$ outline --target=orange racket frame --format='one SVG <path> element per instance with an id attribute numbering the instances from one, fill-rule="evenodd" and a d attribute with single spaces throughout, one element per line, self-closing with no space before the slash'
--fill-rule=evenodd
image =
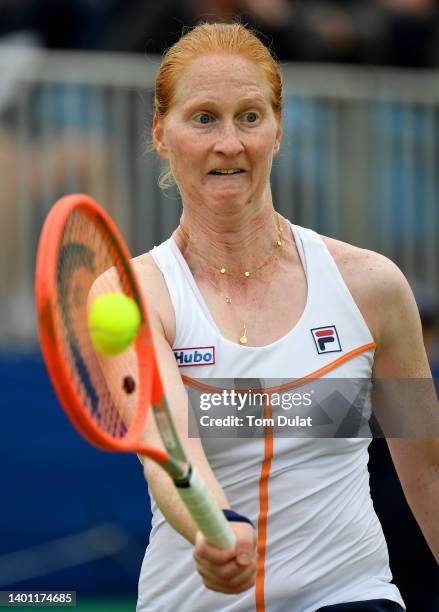
<path id="1" fill-rule="evenodd" d="M 169 459 L 167 451 L 139 443 L 139 439 L 144 428 L 150 403 L 159 404 L 163 395 L 163 389 L 158 369 L 148 321 L 146 308 L 135 273 L 129 263 L 131 256 L 116 226 L 108 214 L 89 196 L 81 194 L 62 197 L 51 210 L 44 224 L 39 243 L 37 256 L 35 285 L 38 328 L 43 355 L 54 387 L 62 405 L 77 430 L 94 445 L 104 450 L 134 452 L 145 454 L 161 464 Z M 64 227 L 72 211 L 78 211 L 88 216 L 97 228 L 102 227 L 102 238 L 107 241 L 107 245 L 115 254 L 114 263 L 129 282 L 126 288 L 127 295 L 135 300 L 140 310 L 142 321 L 135 345 L 138 359 L 139 375 L 138 403 L 135 416 L 124 438 L 116 439 L 98 427 L 90 416 L 83 408 L 75 390 L 66 359 L 61 348 L 62 344 L 56 321 L 56 307 L 57 293 L 56 274 L 57 252 Z"/>
<path id="2" fill-rule="evenodd" d="M 69 418 L 79 432 L 92 444 L 103 450 L 133 452 L 148 456 L 160 464 L 172 478 L 179 494 L 196 523 L 209 542 L 223 548 L 233 548 L 235 540 L 234 533 L 197 470 L 189 463 L 174 426 L 164 393 L 149 325 L 146 307 L 136 275 L 130 263 L 131 256 L 116 226 L 106 212 L 89 196 L 81 194 L 62 197 L 52 208 L 44 224 L 38 248 L 36 267 L 36 302 L 38 326 L 43 354 L 53 386 Z M 57 273 L 58 254 L 62 240 L 63 231 L 70 217 L 75 211 L 87 216 L 105 242 L 107 249 L 114 255 L 112 265 L 116 266 L 120 278 L 127 282 L 123 283 L 125 293 L 137 302 L 141 316 L 141 324 L 134 346 L 137 356 L 138 376 L 137 402 L 134 417 L 123 437 L 114 437 L 99 427 L 81 401 L 75 388 L 67 358 L 62 350 L 63 342 L 57 315 L 58 294 Z M 166 450 L 144 444 L 141 440 L 150 404 Z"/>

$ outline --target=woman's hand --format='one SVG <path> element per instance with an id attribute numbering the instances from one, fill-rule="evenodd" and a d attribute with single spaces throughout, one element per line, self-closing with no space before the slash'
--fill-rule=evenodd
<path id="1" fill-rule="evenodd" d="M 205 539 L 201 532 L 197 532 L 195 546 L 193 555 L 197 569 L 206 587 L 214 591 L 230 594 L 238 594 L 248 589 L 254 585 L 257 567 L 256 531 L 249 523 L 231 522 L 230 524 L 236 536 L 235 550 L 226 550 L 210 545 Z"/>

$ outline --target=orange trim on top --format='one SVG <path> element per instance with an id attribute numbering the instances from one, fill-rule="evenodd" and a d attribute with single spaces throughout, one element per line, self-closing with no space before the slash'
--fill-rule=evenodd
<path id="1" fill-rule="evenodd" d="M 255 596 L 256 612 L 264 612 L 265 608 L 265 560 L 267 537 L 268 503 L 268 483 L 273 453 L 273 429 L 271 425 L 264 425 L 264 458 L 262 463 L 259 484 L 259 495 L 260 505 L 258 519 L 258 551 L 257 570 L 255 586 Z M 272 419 L 272 411 L 271 404 L 264 404 L 264 418 Z"/>
<path id="2" fill-rule="evenodd" d="M 344 363 L 357 356 L 369 350 L 376 348 L 376 343 L 371 342 L 355 349 L 336 359 L 332 362 L 305 376 L 299 379 L 295 380 L 293 384 L 288 383 L 267 389 L 265 390 L 270 393 L 289 390 L 300 386 L 312 379 L 321 377 L 325 374 L 335 369 Z"/>
<path id="3" fill-rule="evenodd" d="M 371 342 L 350 351 L 344 355 L 339 357 L 330 363 L 301 378 L 294 381 L 294 383 L 286 383 L 277 387 L 271 387 L 263 389 L 268 393 L 273 393 L 298 387 L 311 379 L 320 377 L 360 354 L 377 347 L 375 342 Z M 224 390 L 223 388 L 207 385 L 196 379 L 190 378 L 189 376 L 182 374 L 181 376 L 183 383 L 204 391 L 216 392 L 220 392 Z"/>
<path id="4" fill-rule="evenodd" d="M 259 502 L 258 529 L 258 557 L 255 590 L 255 598 L 256 612 L 265 612 L 265 562 L 267 539 L 268 505 L 268 488 L 273 452 L 273 434 L 272 427 L 264 426 L 264 457 L 262 463 L 259 484 Z M 269 394 L 301 386 L 311 379 L 320 377 L 360 354 L 377 347 L 374 341 L 356 348 L 341 356 L 330 363 L 291 383 L 265 389 Z M 210 386 L 182 374 L 183 382 L 201 390 L 220 392 L 224 389 Z M 264 408 L 264 418 L 271 418 L 272 413 L 271 404 L 266 404 Z"/>

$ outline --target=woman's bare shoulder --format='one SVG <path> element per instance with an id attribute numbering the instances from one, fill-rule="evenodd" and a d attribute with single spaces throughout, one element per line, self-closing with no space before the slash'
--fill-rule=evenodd
<path id="1" fill-rule="evenodd" d="M 385 320 L 400 303 L 412 295 L 408 283 L 403 274 L 396 264 L 384 255 L 370 250 L 357 247 L 347 243 L 324 236 L 322 237 L 335 261 L 346 284 L 364 317 L 374 337 L 378 338 Z"/>
<path id="2" fill-rule="evenodd" d="M 354 246 L 348 243 L 325 236 L 321 236 L 343 275 L 352 276 L 355 281 L 360 273 L 366 276 L 360 279 L 374 287 L 378 284 L 377 288 L 379 289 L 383 280 L 396 282 L 400 282 L 404 277 L 401 271 L 394 262 L 384 255 L 374 251 Z"/>
<path id="3" fill-rule="evenodd" d="M 150 253 L 145 253 L 131 260 L 137 274 L 146 303 L 151 322 L 156 331 L 162 331 L 171 346 L 175 335 L 175 315 L 168 289 L 163 275 Z"/>
<path id="4" fill-rule="evenodd" d="M 142 276 L 146 282 L 161 282 L 165 283 L 164 278 L 159 268 L 155 262 L 150 252 L 146 252 L 132 259 L 131 262 L 136 270 L 137 274 L 142 275 Z"/>
<path id="5" fill-rule="evenodd" d="M 400 271 L 396 264 L 385 256 L 377 252 L 355 246 L 351 244 L 322 235 L 322 238 L 339 267 L 342 266 L 348 270 L 352 270 L 358 273 L 358 271 L 368 271 L 372 274 L 396 274 Z"/>

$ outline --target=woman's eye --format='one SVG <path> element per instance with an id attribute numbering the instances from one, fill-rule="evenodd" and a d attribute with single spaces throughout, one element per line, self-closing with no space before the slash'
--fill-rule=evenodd
<path id="1" fill-rule="evenodd" d="M 205 125 L 209 123 L 211 119 L 210 115 L 207 113 L 200 113 L 194 117 L 194 120 L 198 123 L 204 124 Z"/>
<path id="2" fill-rule="evenodd" d="M 212 116 L 208 112 L 198 113 L 198 114 L 194 116 L 194 121 L 199 124 L 206 125 L 210 124 L 213 120 Z M 254 123 L 258 121 L 259 117 L 258 113 L 254 112 L 246 112 L 243 116 L 245 122 L 250 123 Z"/>
<path id="3" fill-rule="evenodd" d="M 246 121 L 250 123 L 253 123 L 257 121 L 258 120 L 258 116 L 257 113 L 253 112 L 246 112 L 244 116 Z"/>

